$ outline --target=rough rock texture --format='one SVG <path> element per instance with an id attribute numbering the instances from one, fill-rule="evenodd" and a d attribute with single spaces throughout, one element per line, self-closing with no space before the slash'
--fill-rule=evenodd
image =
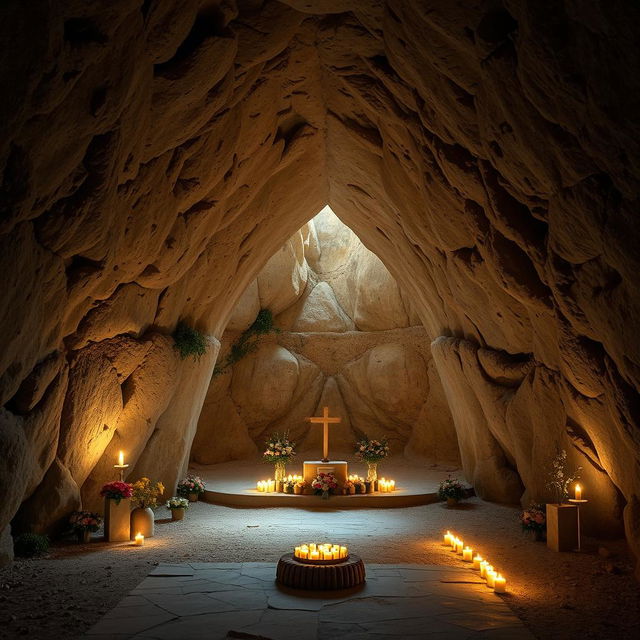
<path id="1" fill-rule="evenodd" d="M 218 338 L 242 292 L 286 240 L 327 202 L 380 258 L 405 289 L 430 338 L 450 337 L 534 363 L 525 385 L 539 388 L 527 425 L 544 458 L 567 441 L 578 460 L 599 466 L 626 501 L 625 529 L 633 548 L 640 554 L 637 506 L 640 493 L 640 366 L 637 209 L 640 178 L 638 4 L 488 1 L 467 4 L 374 0 L 288 0 L 260 3 L 187 0 L 59 2 L 28 13 L 20 0 L 9 0 L 0 6 L 2 100 L 0 104 L 0 273 L 4 274 L 0 303 L 0 399 L 12 428 L 3 431 L 3 474 L 29 473 L 30 458 L 14 397 L 35 368 L 57 350 L 73 365 L 87 359 L 69 349 L 123 330 L 146 345 L 145 324 L 168 335 L 181 316 Z M 455 348 L 442 345 L 438 368 L 446 388 L 468 393 L 473 420 L 455 410 L 459 441 L 478 441 L 468 430 L 488 422 L 483 388 L 475 388 L 471 349 L 455 364 Z M 476 444 L 499 452 L 477 461 L 472 446 L 464 456 L 470 475 L 478 463 L 488 481 L 508 462 L 532 494 L 530 462 L 495 435 Z M 149 291 L 145 312 L 122 315 L 117 291 L 130 283 Z M 0 530 L 4 529 L 25 496 L 25 483 L 3 484 Z M 92 415 L 102 420 L 117 401 L 96 379 Z M 64 454 L 81 476 L 88 470 L 67 437 Z M 60 425 L 82 437 L 98 434 L 96 425 Z M 592 502 L 608 503 L 611 493 L 590 486 Z M 168 391 L 167 405 L 185 391 L 181 382 Z M 149 310 L 155 291 L 161 291 L 153 320 Z M 142 455 L 146 438 L 140 438 L 131 461 Z M 87 362 L 91 376 L 103 369 Z"/>
<path id="2" fill-rule="evenodd" d="M 430 353 L 429 340 L 422 327 L 408 328 L 409 316 L 398 285 L 377 257 L 365 248 L 354 233 L 326 206 L 277 252 L 242 297 L 222 339 L 224 354 L 238 337 L 237 327 L 244 321 L 244 328 L 253 320 L 246 319 L 247 299 L 259 292 L 260 302 L 274 314 L 277 334 L 261 341 L 258 347 L 222 375 L 213 377 L 201 415 L 191 453 L 193 461 L 204 464 L 246 457 L 255 458 L 270 433 L 289 430 L 307 456 L 317 456 L 322 446 L 322 430 L 309 424 L 304 418 L 322 413 L 322 407 L 329 406 L 332 414 L 342 417 L 342 423 L 331 430 L 331 453 L 352 456 L 355 441 L 364 435 L 390 438 L 393 453 L 435 461 L 459 461 L 454 427 L 435 368 Z M 280 282 L 281 296 L 270 304 L 262 295 L 265 280 Z M 349 313 L 368 320 L 362 324 L 377 330 L 359 331 Z M 307 286 L 303 293 L 297 285 L 299 272 L 307 275 Z M 278 301 L 289 298 L 289 308 L 282 308 Z"/>

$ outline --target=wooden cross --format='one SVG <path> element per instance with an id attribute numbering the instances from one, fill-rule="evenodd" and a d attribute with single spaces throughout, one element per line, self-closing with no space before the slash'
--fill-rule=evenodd
<path id="1" fill-rule="evenodd" d="M 323 409 L 323 417 L 311 417 L 306 419 L 313 424 L 323 424 L 323 457 L 322 462 L 329 462 L 328 449 L 329 428 L 329 424 L 336 424 L 341 422 L 341 418 L 337 417 L 329 417 L 329 408 L 325 406 Z"/>

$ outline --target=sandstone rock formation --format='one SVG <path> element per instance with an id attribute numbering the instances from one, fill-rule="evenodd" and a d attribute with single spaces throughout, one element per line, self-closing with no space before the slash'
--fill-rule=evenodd
<path id="1" fill-rule="evenodd" d="M 537 497 L 542 474 L 539 464 L 561 446 L 604 478 L 590 487 L 592 503 L 611 506 L 615 486 L 631 546 L 640 554 L 640 434 L 638 422 L 640 367 L 637 205 L 640 179 L 638 7 L 635 3 L 439 2 L 368 0 L 286 0 L 261 3 L 188 0 L 58 2 L 28 13 L 18 0 L 0 5 L 2 100 L 0 104 L 0 296 L 0 383 L 3 499 L 0 514 L 0 539 L 6 547 L 6 528 L 29 495 L 31 482 L 5 482 L 18 477 L 39 480 L 44 466 L 63 466 L 89 495 L 88 479 L 105 477 L 116 442 L 136 464 L 164 411 L 179 399 L 187 414 L 171 416 L 189 423 L 207 388 L 178 371 L 195 363 L 177 362 L 168 337 L 180 318 L 219 338 L 237 301 L 267 260 L 327 202 L 400 281 L 434 346 L 434 355 L 455 420 L 466 472 L 481 481 L 485 497 L 516 497 L 519 476 L 528 496 Z M 495 379 L 482 367 L 492 356 L 477 356 L 477 347 L 530 365 L 521 382 L 510 364 Z M 45 439 L 54 445 L 59 424 L 58 462 L 41 450 Z M 536 455 L 516 444 L 516 414 L 519 434 L 534 442 Z M 495 407 L 496 388 L 514 398 Z M 214 364 L 210 357 L 197 374 L 207 379 Z M 496 482 L 503 469 L 511 469 L 508 483 Z M 48 364 L 61 353 L 67 364 Z M 82 389 L 85 374 L 95 385 Z"/>
<path id="2" fill-rule="evenodd" d="M 437 373 L 432 364 L 428 337 L 421 326 L 409 327 L 409 312 L 397 284 L 378 258 L 365 248 L 354 233 L 326 206 L 279 250 L 244 293 L 222 338 L 222 352 L 226 354 L 239 335 L 236 327 L 250 325 L 246 317 L 250 299 L 259 294 L 260 302 L 275 315 L 276 335 L 262 339 L 257 348 L 222 375 L 213 377 L 203 408 L 191 454 L 193 461 L 203 464 L 246 457 L 256 460 L 265 438 L 275 432 L 290 431 L 304 452 L 316 457 L 321 447 L 321 430 L 311 426 L 304 418 L 320 413 L 325 405 L 343 420 L 331 436 L 331 452 L 352 457 L 355 440 L 365 435 L 390 438 L 393 454 L 444 462 L 459 461 L 455 431 Z M 279 298 L 264 299 L 265 281 L 279 282 Z M 306 290 L 299 288 L 299 272 L 307 275 Z M 289 299 L 289 307 L 281 308 L 282 299 Z"/>

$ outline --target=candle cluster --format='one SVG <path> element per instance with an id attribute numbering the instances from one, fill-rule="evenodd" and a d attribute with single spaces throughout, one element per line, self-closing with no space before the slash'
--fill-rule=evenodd
<path id="1" fill-rule="evenodd" d="M 381 492 L 391 492 L 395 491 L 395 480 L 386 480 L 383 476 L 378 482 L 378 490 Z"/>
<path id="2" fill-rule="evenodd" d="M 443 545 L 449 547 L 452 552 L 462 556 L 462 561 L 472 563 L 472 569 L 480 571 L 480 577 L 486 580 L 487 587 L 493 589 L 497 593 L 506 593 L 506 579 L 498 572 L 494 568 L 487 560 L 484 560 L 478 553 L 474 556 L 472 547 L 465 546 L 463 540 L 448 531 L 443 538 Z"/>
<path id="3" fill-rule="evenodd" d="M 258 492 L 275 492 L 275 480 L 269 479 L 270 480 L 258 481 L 256 487 Z"/>
<path id="4" fill-rule="evenodd" d="M 295 547 L 294 552 L 294 557 L 302 559 L 317 560 L 335 560 L 347 558 L 348 552 L 347 547 L 329 543 L 318 544 L 314 543 L 310 543 Z"/>
<path id="5" fill-rule="evenodd" d="M 349 475 L 348 477 L 348 481 L 354 483 L 359 483 L 364 482 L 364 478 L 361 477 L 356 474 L 354 475 Z"/>

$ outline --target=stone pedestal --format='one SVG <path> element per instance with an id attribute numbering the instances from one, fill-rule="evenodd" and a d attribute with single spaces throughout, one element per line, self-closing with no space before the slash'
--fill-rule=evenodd
<path id="1" fill-rule="evenodd" d="M 130 498 L 124 498 L 117 505 L 114 499 L 105 498 L 105 507 L 104 524 L 105 540 L 113 542 L 128 541 L 130 538 L 130 522 L 131 502 Z"/>
<path id="2" fill-rule="evenodd" d="M 304 461 L 303 466 L 303 478 L 309 487 L 311 483 L 319 473 L 333 473 L 339 485 L 345 485 L 348 475 L 348 463 L 345 461 L 331 461 L 327 462 L 317 461 Z"/>
<path id="3" fill-rule="evenodd" d="M 547 546 L 554 551 L 572 551 L 578 547 L 578 511 L 576 506 L 571 504 L 546 504 L 547 533 Z"/>

